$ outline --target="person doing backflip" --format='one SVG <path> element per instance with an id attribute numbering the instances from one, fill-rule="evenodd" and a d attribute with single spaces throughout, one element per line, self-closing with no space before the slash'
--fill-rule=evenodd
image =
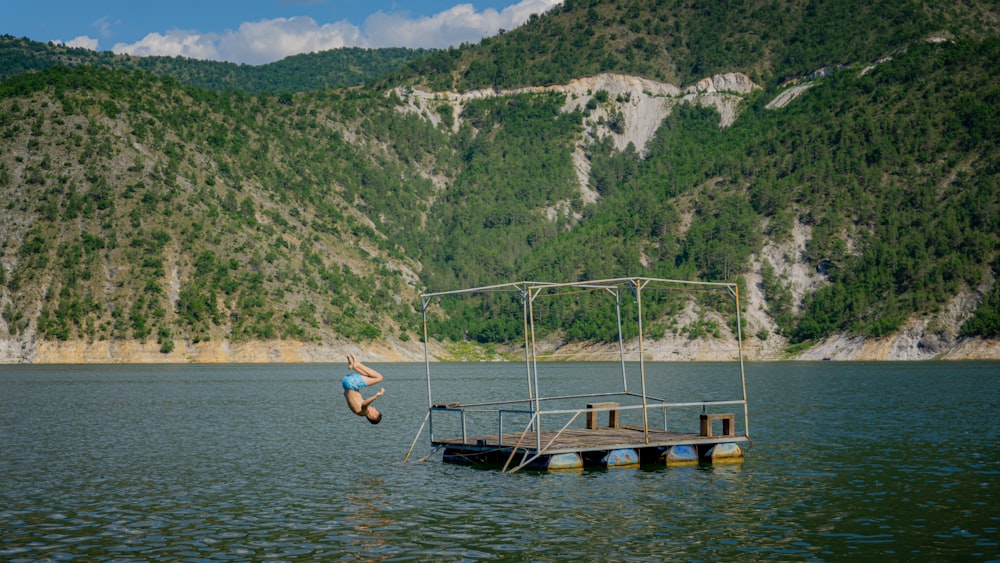
<path id="1" fill-rule="evenodd" d="M 354 414 L 365 417 L 372 424 L 377 424 L 382 420 L 382 415 L 372 404 L 376 399 L 384 395 L 384 388 L 380 389 L 377 393 L 368 399 L 363 399 L 359 389 L 379 383 L 383 380 L 383 376 L 378 372 L 364 365 L 352 354 L 348 354 L 347 359 L 350 372 L 342 378 L 342 383 L 345 398 L 350 409 Z"/>

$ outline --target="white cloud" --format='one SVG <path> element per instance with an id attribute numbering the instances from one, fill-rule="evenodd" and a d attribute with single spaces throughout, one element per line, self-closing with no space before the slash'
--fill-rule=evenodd
<path id="1" fill-rule="evenodd" d="M 531 14 L 542 13 L 561 3 L 562 0 L 522 0 L 520 3 L 510 6 L 499 12 L 492 8 L 477 13 L 471 4 L 461 4 L 433 16 L 412 19 L 400 14 L 387 14 L 380 11 L 368 17 L 365 22 L 365 31 L 371 47 L 405 46 L 410 47 L 441 48 L 459 45 L 464 42 L 475 43 L 485 37 L 496 34 L 500 29 L 513 29 L 525 22 Z"/>
<path id="2" fill-rule="evenodd" d="M 346 21 L 321 25 L 309 17 L 280 18 L 242 23 L 237 30 L 228 30 L 220 34 L 181 30 L 170 30 L 164 34 L 151 33 L 136 43 L 117 43 L 111 50 L 115 52 L 142 56 L 159 55 L 260 64 L 275 61 L 291 55 L 353 46 L 362 47 L 414 47 L 441 48 L 466 42 L 474 43 L 503 29 L 512 29 L 523 23 L 531 14 L 544 12 L 559 4 L 562 0 L 524 0 L 499 12 L 491 8 L 477 13 L 471 4 L 461 4 L 432 16 L 412 19 L 403 15 L 378 12 L 366 19 L 363 32 L 356 26 Z"/>
<path id="3" fill-rule="evenodd" d="M 87 36 L 79 36 L 65 43 L 65 46 L 77 48 L 84 48 L 97 51 L 100 40 L 92 38 Z"/>
<path id="4" fill-rule="evenodd" d="M 184 30 L 171 30 L 165 35 L 155 32 L 147 35 L 139 41 L 131 44 L 117 43 L 112 48 L 112 52 L 140 56 L 181 56 L 198 59 L 222 60 L 216 47 L 217 37 L 212 34 L 200 34 L 196 32 Z"/>
<path id="5" fill-rule="evenodd" d="M 502 16 L 509 19 L 511 26 L 504 29 L 510 29 L 520 25 L 526 21 L 533 14 L 542 14 L 563 3 L 563 0 L 524 0 L 516 4 L 503 9 Z"/>
<path id="6" fill-rule="evenodd" d="M 223 59 L 254 64 L 270 62 L 295 54 L 314 52 L 349 46 L 364 46 L 364 39 L 357 27 L 345 21 L 332 24 L 319 25 L 310 17 L 295 17 L 283 18 L 241 24 L 237 32 L 229 31 L 218 40 L 218 47 Z"/>
<path id="7" fill-rule="evenodd" d="M 97 30 L 100 36 L 107 38 L 111 36 L 114 25 L 119 22 L 113 22 L 106 16 L 91 22 L 91 26 Z"/>

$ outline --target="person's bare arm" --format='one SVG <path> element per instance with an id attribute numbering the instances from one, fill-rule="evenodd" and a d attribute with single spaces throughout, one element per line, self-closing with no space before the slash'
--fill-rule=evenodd
<path id="1" fill-rule="evenodd" d="M 376 394 L 369 398 L 363 401 L 362 405 L 362 409 L 367 407 L 378 398 L 385 394 L 384 388 L 381 388 Z"/>

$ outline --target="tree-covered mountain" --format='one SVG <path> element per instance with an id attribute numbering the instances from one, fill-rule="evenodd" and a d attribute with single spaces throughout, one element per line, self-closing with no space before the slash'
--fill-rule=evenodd
<path id="1" fill-rule="evenodd" d="M 922 357 L 956 348 L 965 337 L 1000 337 L 1000 184 L 1000 89 L 997 8 L 986 2 L 831 3 L 816 0 L 701 4 L 660 0 L 570 2 L 481 44 L 432 53 L 368 87 L 278 94 L 215 92 L 138 71 L 60 65 L 0 82 L 0 233 L 0 332 L 9 358 L 23 358 L 41 342 L 155 342 L 166 358 L 199 342 L 290 341 L 323 344 L 347 340 L 405 348 L 421 332 L 418 293 L 526 279 L 562 281 L 636 275 L 740 282 L 747 297 L 744 333 L 763 347 L 808 346 L 832 337 L 889 338 L 904 333 Z M 651 336 L 674 343 L 726 337 L 735 327 L 734 311 L 708 297 L 691 302 L 667 294 L 644 304 Z M 521 330 L 511 302 L 463 300 L 431 313 L 431 330 L 437 339 L 502 344 Z M 604 341 L 615 335 L 614 315 L 582 296 L 570 303 L 543 305 L 537 329 L 565 341 Z"/>
<path id="2" fill-rule="evenodd" d="M 408 78 L 435 90 L 467 90 L 491 87 L 506 88 L 564 83 L 577 77 L 609 72 L 635 75 L 677 84 L 687 84 L 715 74 L 736 71 L 747 74 L 758 84 L 769 86 L 831 66 L 855 64 L 880 58 L 935 33 L 953 33 L 978 41 L 997 34 L 997 7 L 990 2 L 974 1 L 945 2 L 912 0 L 870 2 L 823 0 L 724 0 L 700 3 L 690 0 L 567 0 L 546 15 L 533 17 L 520 28 L 484 40 L 480 45 L 433 52 L 408 66 L 412 74 L 394 75 L 393 80 Z"/>
<path id="3" fill-rule="evenodd" d="M 157 76 L 170 77 L 183 84 L 214 91 L 234 91 L 250 93 L 279 93 L 356 86 L 397 70 L 413 59 L 430 52 L 425 49 L 387 48 L 378 49 L 344 48 L 291 56 L 275 62 L 261 65 L 252 65 L 161 56 L 139 57 L 45 43 L 0 34 L 0 79 L 32 71 L 39 71 L 54 66 L 77 66 L 144 71 Z"/>
<path id="4" fill-rule="evenodd" d="M 399 204 L 401 220 L 413 201 L 425 197 L 431 183 L 399 165 L 399 159 L 382 149 L 364 151 L 346 139 L 371 105 L 386 106 L 387 100 L 370 96 L 350 100 L 332 92 L 292 102 L 283 97 L 236 96 L 186 88 L 137 72 L 57 67 L 9 81 L 2 86 L 2 126 L 6 157 L 0 164 L 0 187 L 4 194 L 4 320 L 10 335 L 36 330 L 40 339 L 158 339 L 167 352 L 177 337 L 193 342 L 223 338 L 239 341 L 272 338 L 319 340 L 328 332 L 352 339 L 374 338 L 390 325 L 409 325 L 414 292 L 400 273 L 417 268 L 388 237 L 376 231 L 366 215 L 368 199 L 385 211 Z M 388 186 L 401 193 L 393 198 L 378 191 Z"/>

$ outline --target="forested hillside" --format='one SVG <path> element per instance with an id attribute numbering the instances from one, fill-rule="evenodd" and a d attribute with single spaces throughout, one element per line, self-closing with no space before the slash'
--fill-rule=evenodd
<path id="1" fill-rule="evenodd" d="M 564 83 L 573 78 L 607 72 L 630 74 L 684 85 L 715 74 L 733 71 L 744 72 L 759 84 L 769 86 L 831 66 L 856 64 L 884 57 L 933 33 L 952 32 L 976 41 L 997 35 L 997 5 L 976 0 L 953 2 L 907 0 L 884 2 L 793 0 L 721 0 L 707 3 L 684 0 L 568 0 L 545 16 L 533 18 L 521 27 L 483 41 L 478 47 L 438 51 L 410 65 L 415 80 L 435 90 L 465 90 L 496 86 L 503 88 Z"/>
<path id="2" fill-rule="evenodd" d="M 381 147 L 362 148 L 345 139 L 364 124 L 373 142 L 394 137 L 389 130 L 408 126 L 404 120 L 367 121 L 366 112 L 386 113 L 390 102 L 381 96 L 350 98 L 332 92 L 302 99 L 238 96 L 188 89 L 136 72 L 81 69 L 54 68 L 3 84 L 0 129 L 7 150 L 0 166 L 0 186 L 4 194 L 4 321 L 10 335 L 36 331 L 41 339 L 157 339 L 166 354 L 176 341 L 284 339 L 319 340 L 330 334 L 359 340 L 381 337 L 385 328 L 411 324 L 415 292 L 406 279 L 418 265 L 403 256 L 398 243 L 367 218 L 375 206 L 400 221 L 417 214 L 431 183 L 399 165 L 400 158 Z M 432 126 L 414 125 L 433 135 Z"/>
<path id="3" fill-rule="evenodd" d="M 888 338 L 907 331 L 926 357 L 953 349 L 966 338 L 1000 338 L 1000 148 L 1000 90 L 998 12 L 990 3 L 910 2 L 855 6 L 817 1 L 695 4 L 678 0 L 569 2 L 483 44 L 433 53 L 365 88 L 274 94 L 216 93 L 144 72 L 61 66 L 15 76 L 0 83 L 0 191 L 3 195 L 0 260 L 0 330 L 6 358 L 28 358 L 39 342 L 154 342 L 165 359 L 201 342 L 295 341 L 325 346 L 347 341 L 392 348 L 415 346 L 420 322 L 418 293 L 520 280 L 574 280 L 635 275 L 740 282 L 747 296 L 744 333 L 767 349 L 796 353 L 830 337 Z M 730 337 L 736 316 L 724 303 L 663 296 L 648 303 L 650 336 L 675 344 Z M 430 316 L 435 339 L 500 344 L 519 338 L 512 302 L 465 300 Z M 614 315 L 584 298 L 540 311 L 538 330 L 566 342 L 604 342 L 615 335 Z"/>
<path id="4" fill-rule="evenodd" d="M 0 79 L 32 71 L 39 71 L 55 66 L 87 66 L 102 68 L 143 71 L 158 76 L 169 77 L 183 84 L 214 91 L 234 91 L 250 93 L 282 93 L 329 88 L 339 88 L 359 85 L 397 70 L 413 59 L 430 51 L 423 49 L 390 48 L 380 49 L 346 48 L 292 56 L 275 62 L 256 66 L 226 62 L 193 60 L 180 57 L 138 57 L 44 43 L 0 34 Z"/>

